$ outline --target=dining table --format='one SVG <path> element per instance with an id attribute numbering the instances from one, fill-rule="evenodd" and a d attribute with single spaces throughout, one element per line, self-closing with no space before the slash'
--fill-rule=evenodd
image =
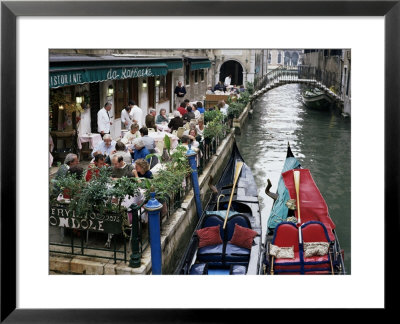
<path id="1" fill-rule="evenodd" d="M 162 131 L 158 131 L 160 132 L 152 132 L 147 135 L 155 140 L 156 147 L 162 152 L 162 148 L 164 147 L 164 138 L 166 134 L 169 138 L 170 136 L 171 144 L 171 149 L 173 149 L 177 147 L 178 145 L 179 138 L 175 135 L 168 132 Z"/>
<path id="2" fill-rule="evenodd" d="M 89 143 L 89 148 L 93 150 L 97 145 L 98 143 L 102 141 L 101 135 L 97 133 L 86 133 L 84 134 L 79 134 L 77 142 L 78 142 L 78 147 L 81 151 L 82 147 L 82 143 L 90 142 Z"/>
<path id="3" fill-rule="evenodd" d="M 162 122 L 164 123 L 156 124 L 156 128 L 157 126 L 158 131 L 163 132 L 169 132 L 170 134 L 171 130 L 170 128 L 169 128 L 167 123 L 166 122 Z"/>

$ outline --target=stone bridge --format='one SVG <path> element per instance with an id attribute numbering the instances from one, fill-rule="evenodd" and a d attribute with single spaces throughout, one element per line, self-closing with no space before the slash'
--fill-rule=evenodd
<path id="1" fill-rule="evenodd" d="M 259 90 L 254 93 L 258 95 L 265 92 L 282 85 L 293 83 L 300 83 L 309 85 L 320 89 L 326 93 L 330 98 L 339 104 L 343 104 L 343 99 L 341 95 L 336 93 L 329 88 L 316 78 L 315 70 L 309 67 L 287 66 L 288 67 L 283 66 L 275 69 L 267 73 L 263 79 L 255 83 L 255 88 Z"/>

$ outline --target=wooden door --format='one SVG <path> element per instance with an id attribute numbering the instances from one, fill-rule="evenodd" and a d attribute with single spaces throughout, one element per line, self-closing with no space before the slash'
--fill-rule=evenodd
<path id="1" fill-rule="evenodd" d="M 129 93 L 128 92 L 128 88 L 127 83 L 128 85 L 128 80 L 126 79 L 122 79 L 124 80 L 117 80 L 115 81 L 114 102 L 115 119 L 120 118 L 121 116 L 121 111 L 127 106 L 128 102 L 128 97 Z"/>
<path id="2" fill-rule="evenodd" d="M 172 89 L 172 72 L 168 72 L 167 76 L 166 77 L 166 90 L 167 100 L 169 100 L 169 112 L 172 112 L 172 99 L 171 95 Z"/>
<path id="3" fill-rule="evenodd" d="M 155 78 L 153 77 L 148 77 L 148 81 L 147 79 L 148 85 L 148 108 L 153 107 L 151 108 L 155 108 Z"/>
<path id="4" fill-rule="evenodd" d="M 139 101 L 138 82 L 138 78 L 134 78 L 129 80 L 129 98 L 128 100 L 132 99 L 132 101 L 133 99 L 138 106 Z"/>
<path id="5" fill-rule="evenodd" d="M 100 107 L 100 85 L 99 81 L 94 83 L 90 83 L 89 86 L 90 95 L 90 99 L 91 127 L 91 132 L 94 133 L 98 133 L 97 116 L 98 111 L 103 107 Z"/>

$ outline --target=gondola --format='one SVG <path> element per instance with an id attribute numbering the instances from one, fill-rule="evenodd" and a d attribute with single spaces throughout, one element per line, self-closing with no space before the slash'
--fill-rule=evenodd
<path id="1" fill-rule="evenodd" d="M 262 260 L 262 274 L 329 274 L 334 275 L 345 274 L 345 269 L 342 250 L 337 236 L 334 223 L 330 217 L 327 205 L 311 175 L 310 170 L 302 168 L 300 164 L 294 156 L 288 143 L 286 160 L 279 180 L 277 193 L 268 192 L 271 186 L 269 179 L 266 194 L 275 200 L 268 221 Z"/>
<path id="2" fill-rule="evenodd" d="M 261 236 L 261 221 L 257 189 L 251 170 L 244 162 L 235 142 L 230 158 L 222 173 L 221 177 L 216 185 L 209 184 L 213 192 L 198 222 L 185 252 L 176 269 L 174 274 L 187 275 L 242 275 L 259 274 L 262 241 Z M 211 245 L 203 246 L 204 238 L 211 229 L 217 237 L 219 232 L 220 241 L 214 239 L 210 240 Z M 200 242 L 202 246 L 199 248 Z M 226 223 L 224 228 L 225 218 Z"/>
<path id="3" fill-rule="evenodd" d="M 319 110 L 323 110 L 329 108 L 332 102 L 332 99 L 326 94 L 321 90 L 317 88 L 312 88 L 314 89 L 308 89 L 302 92 L 302 100 L 303 104 L 309 108 Z"/>

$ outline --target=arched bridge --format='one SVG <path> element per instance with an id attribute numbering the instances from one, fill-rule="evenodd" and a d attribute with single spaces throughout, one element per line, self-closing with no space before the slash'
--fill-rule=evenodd
<path id="1" fill-rule="evenodd" d="M 323 81 L 318 78 L 319 73 L 313 67 L 305 66 L 283 66 L 275 69 L 267 73 L 263 79 L 255 81 L 255 88 L 260 90 L 256 91 L 257 94 L 263 93 L 267 91 L 282 85 L 293 83 L 298 83 L 307 84 L 321 89 L 329 96 L 334 100 L 339 102 L 343 102 L 342 94 L 337 90 L 341 88 L 332 81 L 330 82 L 331 86 L 329 87 L 326 86 Z"/>

